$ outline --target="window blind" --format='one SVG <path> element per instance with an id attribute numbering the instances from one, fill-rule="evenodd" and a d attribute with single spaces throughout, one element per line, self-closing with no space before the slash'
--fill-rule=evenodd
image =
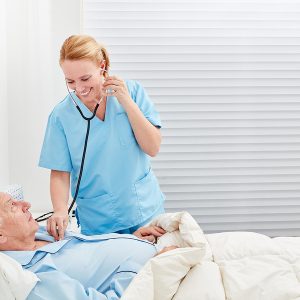
<path id="1" fill-rule="evenodd" d="M 271 236 L 286 235 L 300 235 L 300 26 L 300 2 L 296 0 L 233 0 L 229 1 L 217 0 L 178 1 L 162 0 L 149 1 L 119 0 L 83 0 L 82 19 L 82 31 L 95 37 L 106 45 L 111 55 L 112 68 L 111 73 L 129 79 L 139 80 L 147 90 L 160 113 L 163 124 L 162 132 L 163 138 L 160 154 L 152 160 L 152 165 L 167 199 L 165 205 L 168 212 L 187 210 L 194 216 L 206 233 L 238 230 L 257 231 Z"/>

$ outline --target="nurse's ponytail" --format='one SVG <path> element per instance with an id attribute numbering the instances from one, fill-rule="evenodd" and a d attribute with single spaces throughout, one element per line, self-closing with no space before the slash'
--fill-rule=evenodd
<path id="1" fill-rule="evenodd" d="M 105 62 L 105 68 L 107 72 L 104 72 L 104 76 L 107 77 L 110 65 L 109 55 L 105 47 L 97 42 L 93 37 L 86 35 L 72 35 L 65 40 L 61 48 L 60 52 L 60 56 L 59 63 L 62 64 L 66 60 L 74 60 L 87 59 L 92 61 L 99 66 L 104 59 Z"/>

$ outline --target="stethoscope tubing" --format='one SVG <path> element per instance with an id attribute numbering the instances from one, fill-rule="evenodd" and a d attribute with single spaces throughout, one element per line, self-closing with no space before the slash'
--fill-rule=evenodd
<path id="1" fill-rule="evenodd" d="M 76 201 L 78 194 L 82 176 L 85 159 L 87 146 L 88 142 L 90 128 L 90 124 L 91 120 L 95 117 L 97 111 L 100 104 L 103 100 L 102 96 L 99 101 L 97 103 L 94 109 L 92 116 L 88 117 L 85 116 L 77 103 L 73 97 L 71 93 L 67 84 L 66 82 L 68 92 L 73 102 L 83 119 L 87 120 L 87 129 L 85 139 L 83 152 L 82 157 L 79 174 L 74 197 L 68 209 L 68 214 L 69 216 Z M 52 211 L 38 217 L 35 219 L 37 222 L 41 222 L 46 220 L 50 218 L 54 212 Z"/>

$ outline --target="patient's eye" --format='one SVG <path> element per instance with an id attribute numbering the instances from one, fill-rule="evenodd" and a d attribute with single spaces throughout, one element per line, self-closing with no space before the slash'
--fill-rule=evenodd
<path id="1" fill-rule="evenodd" d="M 82 78 L 82 81 L 87 81 L 92 77 L 90 76 L 86 78 Z"/>
<path id="2" fill-rule="evenodd" d="M 11 204 L 11 211 L 14 212 L 17 210 L 17 206 L 15 202 L 12 201 Z"/>

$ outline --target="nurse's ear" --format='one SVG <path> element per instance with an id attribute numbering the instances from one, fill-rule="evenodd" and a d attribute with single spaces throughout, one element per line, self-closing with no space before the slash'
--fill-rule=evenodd
<path id="1" fill-rule="evenodd" d="M 104 77 L 104 73 L 106 72 L 106 64 L 105 60 L 102 60 L 101 64 L 100 65 L 100 75 L 103 75 Z"/>

